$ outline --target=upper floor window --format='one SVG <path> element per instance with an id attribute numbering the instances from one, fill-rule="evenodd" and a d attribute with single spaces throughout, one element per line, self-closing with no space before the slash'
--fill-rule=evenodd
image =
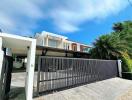
<path id="1" fill-rule="evenodd" d="M 90 48 L 86 47 L 88 48 L 83 48 L 83 52 L 89 52 L 90 50 Z"/>
<path id="2" fill-rule="evenodd" d="M 77 44 L 73 43 L 72 45 L 72 49 L 73 51 L 77 51 Z"/>
<path id="3" fill-rule="evenodd" d="M 69 43 L 64 43 L 63 47 L 65 48 L 63 49 L 69 50 Z"/>
<path id="4" fill-rule="evenodd" d="M 44 42 L 46 41 L 42 40 L 41 43 L 43 47 L 45 44 Z"/>
<path id="5" fill-rule="evenodd" d="M 57 48 L 57 44 L 58 44 L 57 40 L 55 40 L 49 39 L 48 42 L 48 46 Z"/>

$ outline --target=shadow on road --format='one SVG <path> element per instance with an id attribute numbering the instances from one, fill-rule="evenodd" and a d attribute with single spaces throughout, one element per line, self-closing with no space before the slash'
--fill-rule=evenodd
<path id="1" fill-rule="evenodd" d="M 9 100 L 26 100 L 25 97 L 25 88 L 23 87 L 11 87 L 11 90 L 9 96 Z"/>

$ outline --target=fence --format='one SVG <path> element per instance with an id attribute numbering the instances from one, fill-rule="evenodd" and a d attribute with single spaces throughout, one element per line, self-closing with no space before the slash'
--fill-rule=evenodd
<path id="1" fill-rule="evenodd" d="M 75 58 L 71 58 L 53 57 L 44 57 L 40 56 L 39 58 L 38 71 L 37 90 L 37 93 L 50 91 L 62 88 L 68 88 L 72 86 L 76 86 L 82 84 L 89 83 L 93 82 L 110 78 L 119 76 L 118 75 L 118 68 L 117 61 L 115 60 L 99 60 L 89 59 Z"/>

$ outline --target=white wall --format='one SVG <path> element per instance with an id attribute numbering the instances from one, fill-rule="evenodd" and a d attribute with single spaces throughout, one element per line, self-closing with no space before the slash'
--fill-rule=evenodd
<path id="1" fill-rule="evenodd" d="M 4 52 L 2 50 L 2 38 L 0 36 L 0 80 L 1 78 L 1 71 L 3 62 L 3 58 Z"/>
<path id="2" fill-rule="evenodd" d="M 36 47 L 36 40 L 33 40 L 31 43 L 31 44 L 28 50 L 27 64 L 26 73 L 27 74 L 26 77 L 26 87 L 25 85 L 26 91 L 26 100 L 32 100 L 33 96 L 33 83 L 34 75 L 35 61 Z"/>
<path id="3" fill-rule="evenodd" d="M 40 34 L 38 34 L 37 38 L 36 36 L 37 44 L 37 45 L 44 46 L 48 46 L 48 41 L 53 40 L 54 40 L 54 38 L 53 39 L 49 37 L 51 36 L 52 37 L 54 37 L 56 38 L 57 36 L 58 40 L 55 39 L 55 42 L 56 40 L 57 42 L 57 48 L 63 48 L 63 41 L 67 39 L 68 38 L 60 35 L 59 35 L 47 32 L 43 32 Z M 42 42 L 43 40 L 43 44 Z M 60 40 L 59 41 L 59 39 L 60 39 Z"/>
<path id="4" fill-rule="evenodd" d="M 37 45 L 44 46 L 44 43 L 45 41 L 43 37 L 38 37 L 37 39 L 36 37 L 37 43 Z"/>

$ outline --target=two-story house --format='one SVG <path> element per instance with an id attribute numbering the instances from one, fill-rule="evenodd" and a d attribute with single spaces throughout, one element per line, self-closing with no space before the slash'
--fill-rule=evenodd
<path id="1" fill-rule="evenodd" d="M 37 41 L 37 45 L 42 46 L 44 46 L 49 47 L 62 49 L 67 50 L 71 50 L 77 52 L 75 51 L 82 52 L 89 52 L 89 49 L 92 47 L 81 43 L 75 42 L 68 40 L 68 37 L 67 37 L 60 35 L 59 35 L 52 33 L 44 31 L 41 33 L 36 33 L 36 36 L 35 37 Z"/>
<path id="2" fill-rule="evenodd" d="M 67 40 L 68 38 L 64 36 L 55 34 L 48 32 L 43 31 L 42 33 L 37 33 L 35 37 L 37 40 L 37 45 L 51 47 L 56 48 L 67 49 L 71 50 L 71 44 L 70 46 L 71 42 Z"/>

